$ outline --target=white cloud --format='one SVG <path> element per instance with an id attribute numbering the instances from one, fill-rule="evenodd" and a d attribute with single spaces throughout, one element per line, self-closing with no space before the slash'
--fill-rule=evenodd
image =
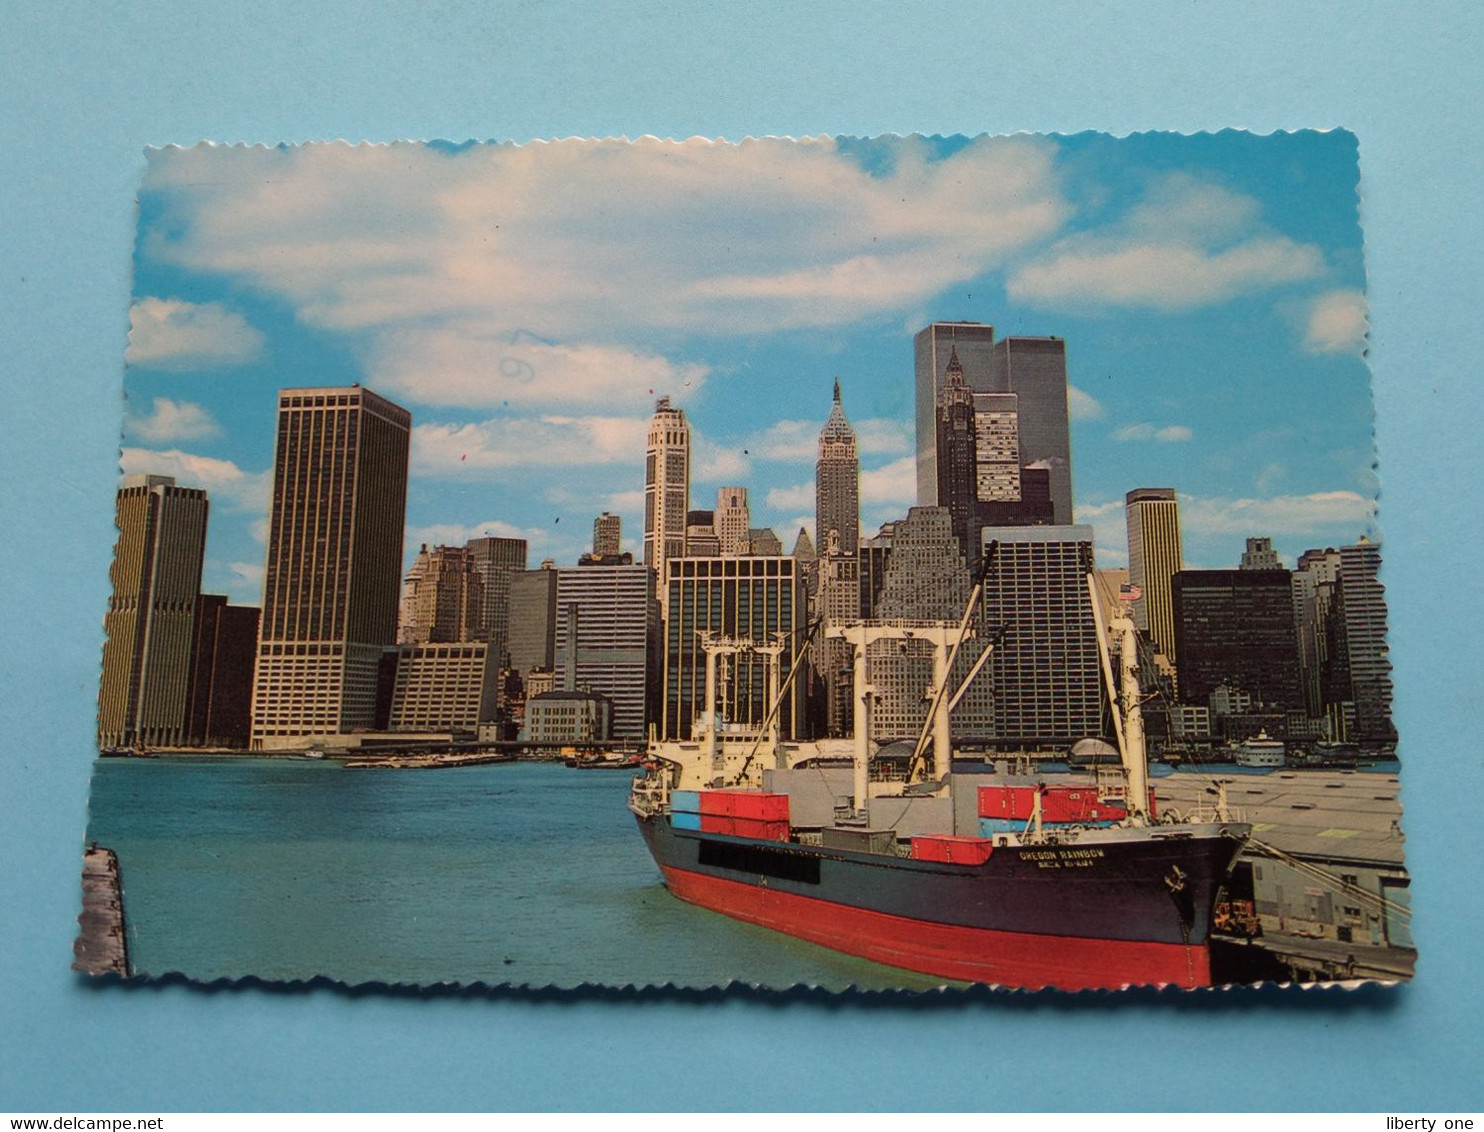
<path id="1" fill-rule="evenodd" d="M 1045 254 L 1022 264 L 1008 279 L 1007 290 L 1012 299 L 1044 306 L 1103 306 L 1175 311 L 1216 304 L 1237 296 L 1318 276 L 1325 269 L 1321 250 L 1262 228 L 1257 201 L 1189 174 L 1173 174 L 1153 182 L 1143 198 L 1119 222 L 1102 231 L 1078 234 L 1058 243 Z"/>
<path id="2" fill-rule="evenodd" d="M 125 446 L 121 449 L 120 466 L 123 474 L 151 474 L 173 476 L 180 486 L 205 488 L 213 505 L 225 504 L 232 510 L 267 512 L 271 490 L 271 472 L 252 473 L 243 471 L 232 461 L 188 453 L 178 449 L 156 450 Z"/>
<path id="3" fill-rule="evenodd" d="M 1127 559 L 1127 533 L 1124 501 L 1116 499 L 1097 503 L 1079 503 L 1074 506 L 1074 522 L 1090 526 L 1094 529 L 1095 556 L 1098 563 L 1103 566 L 1124 564 Z"/>
<path id="4" fill-rule="evenodd" d="M 1180 514 L 1182 529 L 1194 533 L 1262 535 L 1310 534 L 1326 528 L 1346 527 L 1358 534 L 1375 518 L 1375 500 L 1352 491 L 1332 491 L 1317 493 L 1257 498 L 1180 497 Z"/>
<path id="5" fill-rule="evenodd" d="M 783 511 L 809 507 L 815 504 L 816 486 L 813 481 L 769 489 L 764 500 L 766 506 L 776 511 Z"/>
<path id="6" fill-rule="evenodd" d="M 1304 346 L 1309 353 L 1346 353 L 1357 354 L 1364 350 L 1368 326 L 1368 306 L 1364 295 L 1360 290 L 1344 289 L 1325 293 L 1315 300 L 1310 310 Z"/>
<path id="7" fill-rule="evenodd" d="M 1071 420 L 1076 421 L 1092 420 L 1102 418 L 1104 410 L 1100 402 L 1090 394 L 1079 388 L 1069 384 L 1067 388 L 1068 409 Z"/>
<path id="8" fill-rule="evenodd" d="M 525 539 L 532 550 L 545 546 L 550 533 L 541 528 L 523 528 L 501 520 L 489 520 L 484 522 L 470 524 L 444 523 L 408 528 L 405 541 L 409 546 L 428 545 L 460 546 L 475 538 L 490 537 Z"/>
<path id="9" fill-rule="evenodd" d="M 874 506 L 895 505 L 906 508 L 915 505 L 917 488 L 915 456 L 908 455 L 874 470 L 862 471 L 860 479 L 860 493 L 863 506 Z"/>
<path id="10" fill-rule="evenodd" d="M 707 375 L 703 362 L 670 360 L 637 349 L 673 327 L 727 334 L 848 325 L 930 299 L 1056 233 L 1068 212 L 1053 169 L 1056 146 L 1043 138 L 979 138 L 947 157 L 930 161 L 926 142 L 904 139 L 888 171 L 871 174 L 829 139 L 752 139 L 739 144 L 643 139 L 635 143 L 583 141 L 475 146 L 455 152 L 407 143 L 381 147 L 322 144 L 286 149 L 208 146 L 152 152 L 145 186 L 163 208 L 147 254 L 190 270 L 227 274 L 290 305 L 306 325 L 362 334 L 368 380 L 411 399 L 454 405 L 619 406 L 649 394 L 695 388 Z"/>
<path id="11" fill-rule="evenodd" d="M 634 489 L 624 491 L 609 493 L 602 508 L 616 514 L 621 514 L 639 512 L 643 510 L 645 493 L 643 489 Z"/>
<path id="12" fill-rule="evenodd" d="M 692 428 L 691 433 L 692 463 L 692 482 L 697 484 L 723 486 L 733 486 L 746 478 L 752 469 L 750 459 L 741 446 L 718 445 Z"/>
<path id="13" fill-rule="evenodd" d="M 150 444 L 196 439 L 218 435 L 221 430 L 209 413 L 198 404 L 156 396 L 149 411 L 141 413 L 126 412 L 124 422 L 124 435 Z"/>
<path id="14" fill-rule="evenodd" d="M 1120 427 L 1112 432 L 1112 438 L 1118 442 L 1139 441 L 1154 441 L 1166 443 L 1190 441 L 1193 437 L 1192 428 L 1182 425 L 1156 426 L 1145 421 Z"/>
<path id="15" fill-rule="evenodd" d="M 819 436 L 825 422 L 822 418 L 814 420 L 781 420 L 743 442 L 742 448 L 752 459 L 792 463 L 813 463 L 817 457 Z M 887 418 L 868 418 L 851 424 L 856 433 L 859 452 L 869 457 L 898 455 L 912 450 L 913 440 L 910 421 Z"/>
<path id="16" fill-rule="evenodd" d="M 414 472 L 432 475 L 477 477 L 488 471 L 529 467 L 557 467 L 614 464 L 630 464 L 641 469 L 647 431 L 647 419 L 640 418 L 587 416 L 571 417 L 550 414 L 535 418 L 498 418 L 467 424 L 437 423 L 413 425 L 411 444 L 411 459 Z"/>
<path id="17" fill-rule="evenodd" d="M 216 302 L 195 304 L 177 299 L 146 297 L 134 303 L 130 312 L 131 325 L 125 359 L 129 364 L 168 370 L 210 369 L 246 363 L 257 358 L 262 353 L 263 335 L 241 315 Z"/>

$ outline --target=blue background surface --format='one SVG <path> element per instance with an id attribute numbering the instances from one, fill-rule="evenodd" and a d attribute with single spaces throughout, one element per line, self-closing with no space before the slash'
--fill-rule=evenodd
<path id="1" fill-rule="evenodd" d="M 0 1109 L 90 1110 L 840 1107 L 1429 1109 L 1480 1108 L 1478 822 L 1481 796 L 1478 493 L 1484 137 L 1476 77 L 1482 17 L 1467 3 L 1178 5 L 812 6 L 738 5 L 693 18 L 682 5 L 258 4 L 8 4 L 0 44 L 4 433 L 0 446 L 3 744 L 0 760 Z M 196 141 L 658 135 L 1210 129 L 1347 126 L 1360 137 L 1387 570 L 1420 969 L 1415 984 L 1391 993 L 1252 993 L 1120 999 L 974 995 L 929 1000 L 761 995 L 424 996 L 239 988 L 85 986 L 69 974 L 108 557 L 135 190 L 146 144 Z"/>

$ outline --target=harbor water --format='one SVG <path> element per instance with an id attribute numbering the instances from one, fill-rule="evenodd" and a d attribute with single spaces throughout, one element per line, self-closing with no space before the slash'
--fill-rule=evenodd
<path id="1" fill-rule="evenodd" d="M 122 875 L 130 957 L 135 975 L 179 973 L 201 981 L 249 976 L 283 981 L 323 976 L 346 983 L 661 986 L 705 988 L 737 981 L 777 988 L 794 986 L 928 989 L 943 981 L 859 960 L 684 904 L 667 892 L 625 805 L 631 775 L 618 771 L 580 771 L 545 763 L 515 763 L 440 770 L 347 770 L 331 760 L 224 758 L 99 759 L 93 780 L 89 839 L 116 850 Z"/>

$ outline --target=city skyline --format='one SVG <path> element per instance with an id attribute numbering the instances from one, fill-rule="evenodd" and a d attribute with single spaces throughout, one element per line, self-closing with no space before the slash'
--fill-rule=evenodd
<path id="1" fill-rule="evenodd" d="M 206 488 L 215 503 L 203 585 L 242 604 L 259 603 L 271 442 L 271 393 L 284 386 L 365 383 L 414 413 L 404 570 L 422 543 L 456 545 L 483 534 L 527 539 L 532 560 L 576 561 L 600 511 L 623 517 L 625 550 L 642 554 L 643 433 L 655 399 L 668 394 L 686 413 L 693 432 L 692 504 L 731 484 L 749 486 L 754 520 L 791 544 L 800 526 L 812 531 L 815 440 L 837 376 L 859 437 L 863 537 L 915 503 L 911 336 L 935 320 L 978 320 L 1002 336 L 1054 336 L 1067 342 L 1077 521 L 1093 525 L 1100 565 L 1123 565 L 1123 493 L 1151 481 L 1177 487 L 1190 566 L 1234 565 L 1246 536 L 1268 535 L 1290 565 L 1302 550 L 1374 536 L 1370 392 L 1361 350 L 1364 324 L 1354 138 L 1344 134 L 907 139 L 722 143 L 555 143 L 541 152 L 515 146 L 163 150 L 152 153 L 141 197 L 123 466 Z M 560 169 L 572 201 L 538 207 L 519 197 Z M 577 222 L 566 211 L 602 189 L 611 205 L 603 218 Z M 498 256 L 466 250 L 498 223 Z M 313 193 L 329 177 L 359 186 L 357 193 Z M 572 224 L 579 249 L 551 243 L 559 224 Z M 419 192 L 420 211 L 397 202 Z"/>

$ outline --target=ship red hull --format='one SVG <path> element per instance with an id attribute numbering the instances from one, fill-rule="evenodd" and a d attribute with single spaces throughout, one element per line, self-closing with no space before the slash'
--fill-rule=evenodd
<path id="1" fill-rule="evenodd" d="M 667 886 L 678 898 L 725 915 L 879 963 L 956 980 L 1023 988 L 1114 989 L 1132 985 L 1172 985 L 1188 988 L 1210 985 L 1210 955 L 1205 945 L 1054 936 L 921 921 L 669 866 L 661 866 Z"/>

